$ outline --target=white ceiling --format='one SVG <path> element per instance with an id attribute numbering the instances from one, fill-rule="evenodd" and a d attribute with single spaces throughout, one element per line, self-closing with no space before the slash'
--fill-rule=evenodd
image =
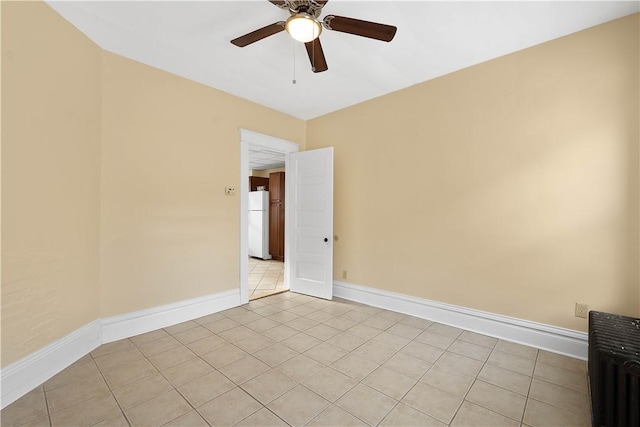
<path id="1" fill-rule="evenodd" d="M 305 120 L 309 119 L 494 58 L 639 11 L 638 1 L 496 1 L 359 1 L 329 0 L 319 17 L 331 14 L 368 20 L 398 26 L 394 41 L 387 43 L 329 30 L 322 31 L 321 40 L 329 69 L 322 73 L 312 74 L 304 45 L 293 41 L 285 31 L 243 48 L 230 45 L 230 40 L 258 28 L 288 18 L 288 13 L 265 0 L 248 1 L 48 1 L 54 9 L 104 49 L 224 91 Z M 293 85 L 294 67 L 297 84 Z"/>
<path id="2" fill-rule="evenodd" d="M 265 170 L 279 168 L 285 166 L 285 157 L 284 153 L 261 148 L 256 146 L 249 147 L 249 170 Z"/>

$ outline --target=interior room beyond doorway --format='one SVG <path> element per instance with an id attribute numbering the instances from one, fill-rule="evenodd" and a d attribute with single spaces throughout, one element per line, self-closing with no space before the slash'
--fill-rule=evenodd
<path id="1" fill-rule="evenodd" d="M 286 290 L 284 279 L 284 262 L 273 260 L 264 260 L 257 258 L 249 257 L 248 266 L 248 277 L 249 299 L 252 300 L 281 292 Z"/>

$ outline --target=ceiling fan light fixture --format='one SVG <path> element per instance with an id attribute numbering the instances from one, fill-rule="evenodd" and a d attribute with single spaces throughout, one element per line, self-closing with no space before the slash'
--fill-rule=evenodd
<path id="1" fill-rule="evenodd" d="M 306 13 L 302 12 L 291 16 L 286 20 L 285 27 L 286 31 L 297 41 L 305 43 L 312 41 L 319 37 L 322 31 L 322 26 L 314 17 Z"/>

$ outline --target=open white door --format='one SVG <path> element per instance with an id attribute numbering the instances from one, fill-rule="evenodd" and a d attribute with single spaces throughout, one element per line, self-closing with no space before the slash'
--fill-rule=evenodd
<path id="1" fill-rule="evenodd" d="M 289 234 L 287 238 L 288 245 L 289 281 L 291 291 L 332 300 L 333 222 L 333 147 L 289 154 L 287 169 L 287 198 L 286 227 Z"/>

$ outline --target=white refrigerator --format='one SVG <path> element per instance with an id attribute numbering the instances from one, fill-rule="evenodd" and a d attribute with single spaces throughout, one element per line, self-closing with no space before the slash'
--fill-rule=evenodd
<path id="1" fill-rule="evenodd" d="M 269 191 L 253 191 L 249 193 L 248 203 L 249 209 L 249 228 L 248 232 L 249 244 L 249 256 L 265 259 L 271 259 L 269 252 Z"/>

